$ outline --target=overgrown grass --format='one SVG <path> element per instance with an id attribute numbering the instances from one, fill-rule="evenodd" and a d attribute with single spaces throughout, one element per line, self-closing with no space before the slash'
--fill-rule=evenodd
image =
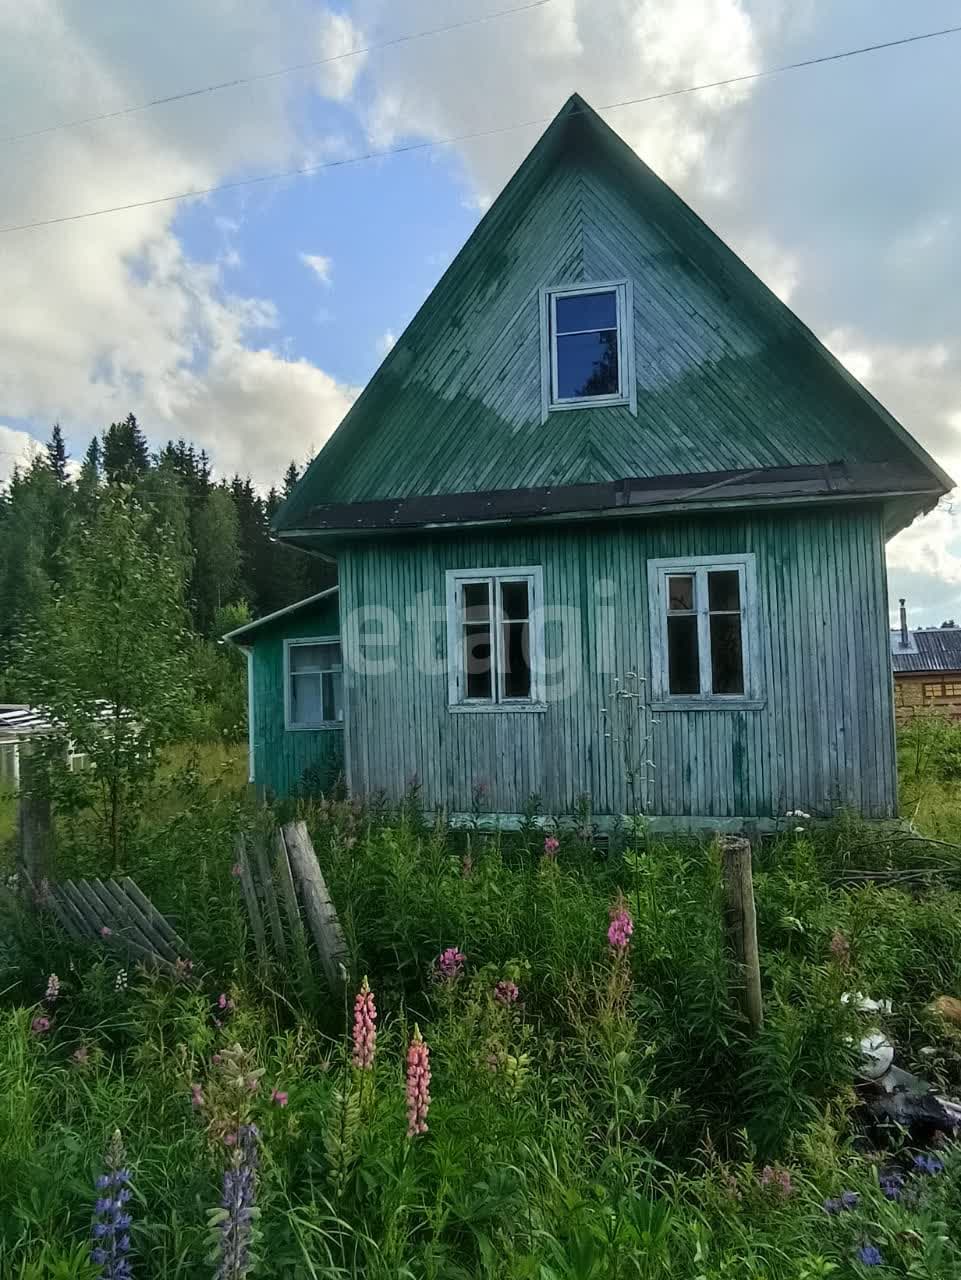
<path id="1" fill-rule="evenodd" d="M 766 1023 L 753 1039 L 738 1013 L 723 941 L 719 855 L 710 843 L 627 839 L 608 845 L 565 832 L 555 856 L 547 856 L 541 829 L 506 838 L 425 825 L 414 798 L 395 813 L 335 801 L 302 804 L 347 935 L 354 986 L 366 972 L 380 1010 L 374 1071 L 351 1068 L 348 1009 L 293 971 L 262 975 L 248 939 L 233 867 L 233 833 L 264 820 L 248 807 L 229 767 L 188 758 L 171 767 L 131 852 L 137 878 L 190 942 L 196 967 L 176 980 L 129 972 L 125 988 L 111 951 L 71 947 L 42 916 L 9 919 L 0 944 L 0 1276 L 93 1277 L 87 1246 L 96 1177 L 110 1132 L 121 1130 L 134 1179 L 132 1247 L 138 1277 L 212 1277 L 206 1220 L 231 1151 L 221 1137 L 240 1116 L 220 1103 L 218 1055 L 237 1042 L 264 1073 L 248 1100 L 261 1134 L 259 1275 L 434 1280 L 606 1280 L 610 1277 L 795 1280 L 868 1275 L 858 1250 L 878 1248 L 885 1274 L 943 1279 L 961 1273 L 961 1156 L 946 1149 L 941 1173 L 914 1172 L 908 1139 L 862 1129 L 853 1088 L 856 1038 L 878 1022 L 897 1044 L 899 1064 L 961 1091 L 961 1033 L 930 1008 L 937 995 L 961 995 L 961 901 L 952 853 L 844 821 L 822 832 L 791 831 L 757 849 L 755 875 Z M 433 1074 L 428 1133 L 407 1138 L 403 1064 L 416 1024 L 429 1047 Z M 635 926 L 626 956 L 608 944 L 609 911 L 622 901 Z M 866 1018 L 840 999 L 849 990 L 892 999 L 893 1013 Z M 67 832 L 60 852 L 70 872 L 92 868 L 96 851 Z M 448 946 L 464 954 L 463 972 L 443 981 L 435 959 Z M 887 1199 L 878 1176 L 897 1169 L 905 1176 L 905 1194 Z M 822 1203 L 847 1191 L 853 1207 L 827 1214 Z M 63 981 L 56 1001 L 44 999 L 51 970 Z"/>

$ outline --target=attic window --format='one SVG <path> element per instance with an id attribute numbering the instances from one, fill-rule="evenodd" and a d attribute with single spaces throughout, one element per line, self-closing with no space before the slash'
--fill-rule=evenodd
<path id="1" fill-rule="evenodd" d="M 542 383 L 544 418 L 550 410 L 621 404 L 629 404 L 634 409 L 631 283 L 624 281 L 603 283 L 544 290 L 541 297 L 542 343 Z"/>

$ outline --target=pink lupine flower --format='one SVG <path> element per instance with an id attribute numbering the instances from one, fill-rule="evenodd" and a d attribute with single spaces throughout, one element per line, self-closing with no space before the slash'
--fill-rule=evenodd
<path id="1" fill-rule="evenodd" d="M 218 998 L 218 1007 L 222 1010 L 228 1009 L 228 998 L 225 993 L 221 993 Z"/>
<path id="2" fill-rule="evenodd" d="M 448 947 L 437 958 L 436 964 L 438 976 L 443 980 L 452 981 L 458 978 L 462 973 L 467 957 L 455 947 Z"/>
<path id="3" fill-rule="evenodd" d="M 31 1023 L 31 1031 L 35 1034 L 39 1035 L 44 1034 L 51 1028 L 51 1020 L 45 1016 L 41 1015 L 34 1018 Z"/>
<path id="4" fill-rule="evenodd" d="M 352 1066 L 361 1070 L 371 1070 L 373 1066 L 377 1034 L 376 1027 L 377 1013 L 375 1000 L 365 975 L 354 1002 Z"/>
<path id="5" fill-rule="evenodd" d="M 793 1194 L 794 1188 L 791 1179 L 790 1171 L 777 1166 L 773 1167 L 767 1164 L 762 1171 L 760 1181 L 762 1186 L 776 1189 L 785 1200 Z"/>
<path id="6" fill-rule="evenodd" d="M 48 976 L 45 994 L 45 1000 L 50 1003 L 54 1003 L 59 998 L 60 992 L 60 981 L 58 977 L 54 972 Z"/>
<path id="7" fill-rule="evenodd" d="M 286 1107 L 288 1103 L 288 1096 L 287 1092 L 275 1089 L 271 1095 L 271 1100 L 277 1107 Z"/>
<path id="8" fill-rule="evenodd" d="M 105 939 L 110 937 L 112 934 L 112 930 L 107 926 L 102 926 L 100 930 L 100 936 Z"/>
<path id="9" fill-rule="evenodd" d="M 510 1005 L 518 1001 L 520 994 L 518 987 L 512 980 L 506 979 L 502 979 L 495 984 L 493 996 L 501 1003 L 505 1005 Z"/>
<path id="10" fill-rule="evenodd" d="M 234 863 L 231 869 L 231 875 L 236 878 L 240 878 L 242 875 L 242 869 L 240 863 Z"/>
<path id="11" fill-rule="evenodd" d="M 194 1108 L 201 1108 L 205 1105 L 205 1101 L 201 1086 L 198 1082 L 191 1084 L 191 1103 Z"/>
<path id="12" fill-rule="evenodd" d="M 554 835 L 550 835 L 545 838 L 544 845 L 544 856 L 551 860 L 555 859 L 560 847 L 560 841 Z"/>
<path id="13" fill-rule="evenodd" d="M 850 943 L 846 936 L 839 930 L 835 930 L 830 941 L 830 951 L 833 957 L 842 968 L 848 965 L 850 957 Z"/>
<path id="14" fill-rule="evenodd" d="M 610 946 L 616 951 L 625 951 L 629 944 L 633 931 L 633 922 L 624 902 L 620 897 L 610 911 L 610 923 L 607 935 Z"/>
<path id="15" fill-rule="evenodd" d="M 431 1100 L 429 1089 L 431 1078 L 429 1062 L 429 1048 L 422 1038 L 417 1024 L 407 1053 L 406 1097 L 408 1125 L 408 1138 L 428 1131 L 426 1120 Z"/>

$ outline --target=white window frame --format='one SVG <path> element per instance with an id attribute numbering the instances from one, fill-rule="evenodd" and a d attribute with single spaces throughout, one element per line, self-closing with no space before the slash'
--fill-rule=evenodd
<path id="1" fill-rule="evenodd" d="M 626 406 L 636 415 L 637 409 L 637 390 L 635 372 L 633 327 L 634 314 L 632 282 L 628 278 L 610 281 L 574 283 L 540 289 L 542 422 L 552 412 L 593 407 Z M 619 387 L 617 394 L 560 399 L 557 394 L 556 301 L 561 297 L 614 291 L 616 299 Z"/>
<path id="2" fill-rule="evenodd" d="M 756 558 L 753 553 L 728 554 L 654 559 L 648 561 L 652 709 L 662 711 L 684 710 L 759 709 L 765 705 L 760 683 L 761 676 Z M 738 570 L 740 582 L 740 612 L 744 691 L 738 695 L 704 692 L 697 694 L 671 694 L 669 684 L 668 651 L 668 578 L 675 576 L 694 576 L 701 689 L 711 689 L 710 613 L 707 591 L 707 573 L 713 570 Z"/>
<path id="3" fill-rule="evenodd" d="M 347 696 L 346 681 L 342 679 L 343 719 L 318 721 L 313 723 L 294 722 L 292 718 L 292 700 L 290 652 L 293 648 L 312 645 L 335 644 L 342 646 L 342 637 L 338 635 L 322 635 L 324 636 L 288 638 L 284 640 L 284 706 L 285 730 L 292 732 L 306 731 L 317 732 L 333 729 L 343 729 L 346 712 L 346 700 Z M 343 677 L 344 669 L 343 662 L 340 665 L 317 669 L 321 674 L 328 672 L 340 672 Z M 340 655 L 343 659 L 343 648 Z"/>
<path id="4" fill-rule="evenodd" d="M 481 713 L 538 712 L 546 710 L 544 699 L 544 656 L 543 571 L 541 566 L 500 566 L 450 570 L 446 572 L 448 679 L 448 705 L 451 712 Z M 492 672 L 492 699 L 473 699 L 466 696 L 462 615 L 463 586 L 475 583 L 492 583 Z M 502 632 L 502 612 L 498 583 L 526 581 L 528 586 L 529 654 L 531 673 L 531 694 L 525 698 L 510 698 L 503 693 Z"/>

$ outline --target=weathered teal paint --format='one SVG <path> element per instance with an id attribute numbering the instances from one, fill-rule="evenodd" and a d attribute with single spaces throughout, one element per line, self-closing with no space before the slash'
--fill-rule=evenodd
<path id="1" fill-rule="evenodd" d="M 328 787 L 343 771 L 343 729 L 289 730 L 285 729 L 284 674 L 284 639 L 331 636 L 339 634 L 338 595 L 335 591 L 323 600 L 276 619 L 237 639 L 252 651 L 252 691 L 254 784 L 268 794 L 290 795 L 308 781 L 314 786 Z"/>
<path id="2" fill-rule="evenodd" d="M 576 96 L 565 107 L 478 227 L 275 519 L 279 537 L 337 556 L 346 689 L 345 759 L 351 788 L 398 798 L 416 777 L 427 806 L 466 814 L 480 782 L 490 811 L 517 815 L 534 794 L 549 813 L 565 814 L 587 793 L 597 814 L 615 817 L 630 807 L 623 763 L 603 735 L 603 714 L 615 678 L 634 670 L 651 680 L 648 561 L 751 553 L 757 562 L 758 689 L 749 706 L 661 710 L 653 747 L 655 780 L 648 810 L 669 820 L 720 825 L 780 820 L 794 808 L 824 816 L 841 807 L 880 819 L 896 813 L 896 779 L 884 556 L 884 537 L 930 507 L 952 482 L 918 444 L 702 221 Z M 545 607 L 563 613 L 545 631 L 548 665 L 561 658 L 574 687 L 550 687 L 544 709 L 469 711 L 449 707 L 444 579 L 448 570 L 540 565 Z M 636 413 L 621 405 L 542 413 L 540 290 L 623 279 L 632 286 Z M 589 503 L 539 512 L 537 494 L 513 509 L 530 514 L 497 524 L 483 497 L 470 510 L 477 523 L 452 531 L 460 494 L 695 475 L 698 513 L 670 514 L 666 506 L 688 482 L 658 487 L 642 512 L 615 501 L 602 521 Z M 291 789 L 315 746 L 283 733 L 282 638 L 305 621 L 291 614 L 257 642 L 256 706 L 272 729 L 257 728 L 258 771 L 279 791 Z M 791 475 L 769 500 L 726 507 L 723 474 L 829 465 L 822 483 Z M 401 532 L 385 514 L 370 532 L 352 503 L 451 494 L 420 532 Z M 835 478 L 846 466 L 878 468 L 876 489 L 849 491 Z M 346 504 L 324 528 L 325 503 Z"/>
<path id="3" fill-rule="evenodd" d="M 655 781 L 651 812 L 667 817 L 773 818 L 798 808 L 823 815 L 842 807 L 880 819 L 896 812 L 896 786 L 881 513 L 873 509 L 691 521 L 626 522 L 560 531 L 427 535 L 351 547 L 340 558 L 344 663 L 350 669 L 347 697 L 348 784 L 359 793 L 382 788 L 397 799 L 416 776 L 426 805 L 468 813 L 476 784 L 487 787 L 485 805 L 501 813 L 521 813 L 529 796 L 538 795 L 548 813 L 570 813 L 579 795 L 588 793 L 598 814 L 620 815 L 630 807 L 622 762 L 603 735 L 603 709 L 615 677 L 637 670 L 650 680 L 647 560 L 750 551 L 757 555 L 762 709 L 660 712 L 654 743 Z M 568 615 L 545 633 L 548 665 L 568 655 L 566 668 L 578 685 L 567 692 L 549 689 L 547 710 L 456 714 L 448 709 L 443 608 L 446 569 L 542 564 L 545 602 Z M 383 607 L 398 619 L 393 643 L 385 648 L 381 626 L 373 628 L 377 647 L 366 651 L 364 605 Z M 369 656 L 394 669 L 378 675 L 360 675 Z"/>

